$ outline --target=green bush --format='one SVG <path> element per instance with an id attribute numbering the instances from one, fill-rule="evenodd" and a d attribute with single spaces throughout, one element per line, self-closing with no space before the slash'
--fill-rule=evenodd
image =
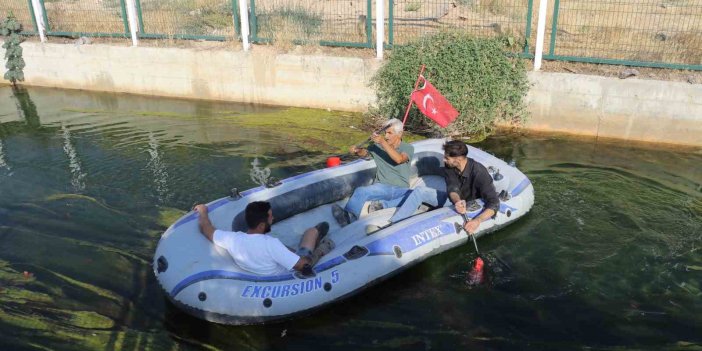
<path id="1" fill-rule="evenodd" d="M 20 45 L 23 40 L 22 39 L 19 34 L 22 30 L 22 26 L 17 20 L 11 12 L 8 17 L 0 23 L 0 35 L 4 37 L 4 42 L 1 48 L 5 49 L 6 71 L 4 75 L 4 79 L 9 80 L 14 86 L 17 81 L 24 81 L 24 76 L 23 69 L 25 66 L 25 62 L 22 57 L 22 49 Z"/>
<path id="2" fill-rule="evenodd" d="M 464 135 L 483 137 L 491 133 L 497 120 L 503 120 L 509 122 L 520 122 L 527 116 L 524 99 L 529 87 L 524 64 L 520 59 L 514 58 L 505 51 L 509 41 L 505 38 L 477 38 L 465 33 L 453 32 L 441 32 L 418 40 L 405 46 L 397 47 L 392 51 L 391 56 L 372 79 L 372 85 L 376 88 L 378 100 L 377 112 L 385 117 L 395 117 L 402 118 L 416 79 L 419 68 L 422 64 L 426 65 L 424 76 L 443 94 L 460 113 L 459 117 L 444 130 L 413 108 L 408 119 L 406 129 L 415 132 L 457 136 Z"/>

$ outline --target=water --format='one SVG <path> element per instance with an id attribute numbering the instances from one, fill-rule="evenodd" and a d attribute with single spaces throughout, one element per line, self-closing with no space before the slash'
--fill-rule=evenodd
<path id="1" fill-rule="evenodd" d="M 513 225 L 478 242 L 486 261 L 486 281 L 477 287 L 469 284 L 467 275 L 476 256 L 472 245 L 465 245 L 435 257 L 370 290 L 304 318 L 267 326 L 235 327 L 212 324 L 189 317 L 167 303 L 150 270 L 151 255 L 161 232 L 191 204 L 224 196 L 232 186 L 245 189 L 255 185 L 249 176 L 254 162 L 271 169 L 273 177 L 283 178 L 321 167 L 326 157 L 367 136 L 358 130 L 358 118 L 341 113 L 42 89 L 16 94 L 8 87 L 0 87 L 0 350 L 58 349 L 63 350 L 163 350 L 210 349 L 245 350 L 292 349 L 399 349 L 403 350 L 480 349 L 702 349 L 702 170 L 702 152 L 640 147 L 548 136 L 502 135 L 476 145 L 518 166 L 533 180 L 537 199 L 531 213 Z"/>

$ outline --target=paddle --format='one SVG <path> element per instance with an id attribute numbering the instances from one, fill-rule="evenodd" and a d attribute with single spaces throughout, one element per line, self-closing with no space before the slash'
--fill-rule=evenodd
<path id="1" fill-rule="evenodd" d="M 478 257 L 474 266 L 474 271 L 478 265 L 481 271 L 484 263 L 481 255 L 478 249 L 476 240 L 475 235 L 468 233 L 469 236 L 471 236 Z M 496 254 L 493 254 L 497 261 L 499 262 L 509 270 L 511 270 L 511 266 L 510 266 Z M 470 218 L 468 218 L 467 213 L 463 213 L 462 216 L 464 220 L 464 224 L 470 220 Z"/>
<path id="2" fill-rule="evenodd" d="M 466 231 L 466 232 L 472 239 L 478 257 L 477 257 L 469 275 L 469 285 L 475 285 L 480 284 L 484 279 L 484 271 L 483 273 L 484 262 L 478 249 L 476 240 L 475 235 L 470 233 Z M 462 217 L 464 220 L 463 226 L 465 231 L 465 224 L 470 220 L 467 215 L 467 213 L 463 213 Z"/>
<path id="3" fill-rule="evenodd" d="M 475 235 L 469 233 L 467 234 L 471 237 L 475 247 L 477 253 L 479 257 L 481 256 L 477 246 L 477 241 L 476 243 Z M 464 220 L 464 225 L 470 220 L 467 216 L 466 212 L 462 215 Z"/>
<path id="4" fill-rule="evenodd" d="M 355 155 L 344 154 L 332 156 L 327 159 L 327 163 L 328 167 L 334 165 L 334 166 L 338 165 L 335 160 L 331 160 L 334 158 L 338 158 L 340 162 L 341 160 L 346 161 Z M 354 145 L 355 149 L 366 148 L 372 139 L 372 136 L 360 143 Z M 389 124 L 378 130 L 373 132 L 373 134 L 378 134 L 382 133 L 386 130 L 392 125 Z"/>
<path id="5" fill-rule="evenodd" d="M 369 137 L 364 141 L 360 143 L 355 145 L 356 148 L 363 148 L 363 146 L 367 146 L 367 144 L 369 144 L 372 138 L 372 137 L 373 136 Z M 373 134 L 379 134 L 383 132 L 388 129 L 391 125 L 390 123 L 382 128 L 374 132 Z"/>

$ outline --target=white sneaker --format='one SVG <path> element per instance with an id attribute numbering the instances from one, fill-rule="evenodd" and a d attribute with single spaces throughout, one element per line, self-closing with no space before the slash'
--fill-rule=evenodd
<path id="1" fill-rule="evenodd" d="M 381 226 L 373 224 L 369 224 L 365 226 L 366 234 L 369 235 L 370 235 L 378 231 L 386 228 L 390 226 L 391 224 L 392 223 L 388 223 L 386 224 Z"/>
<path id="2" fill-rule="evenodd" d="M 368 224 L 370 225 L 366 225 L 365 230 L 367 235 L 369 235 L 374 233 L 380 229 L 380 227 L 376 225 L 372 224 Z"/>

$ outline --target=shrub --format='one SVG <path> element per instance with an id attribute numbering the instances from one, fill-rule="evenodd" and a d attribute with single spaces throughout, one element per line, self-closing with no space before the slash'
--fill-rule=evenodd
<path id="1" fill-rule="evenodd" d="M 426 65 L 425 76 L 452 104 L 461 114 L 446 130 L 441 129 L 432 121 L 421 115 L 416 108 L 412 108 L 407 123 L 406 129 L 420 133 L 439 133 L 445 135 L 466 135 L 484 137 L 492 132 L 496 121 L 519 122 L 527 115 L 523 99 L 529 89 L 524 64 L 521 60 L 512 57 L 505 50 L 508 44 L 507 38 L 476 38 L 466 33 L 452 32 L 442 32 L 430 36 L 424 37 L 407 45 L 395 48 L 386 62 L 372 79 L 372 85 L 376 88 L 378 100 L 377 112 L 386 117 L 395 117 L 402 118 L 416 79 L 419 68 L 422 64 Z"/>
<path id="2" fill-rule="evenodd" d="M 20 45 L 23 40 L 19 34 L 23 28 L 11 12 L 8 17 L 0 23 L 0 33 L 5 39 L 2 48 L 5 49 L 5 56 L 7 72 L 4 75 L 4 79 L 9 80 L 14 87 L 17 81 L 24 81 L 24 76 L 23 69 L 25 66 L 25 62 L 22 57 L 22 49 Z"/>

